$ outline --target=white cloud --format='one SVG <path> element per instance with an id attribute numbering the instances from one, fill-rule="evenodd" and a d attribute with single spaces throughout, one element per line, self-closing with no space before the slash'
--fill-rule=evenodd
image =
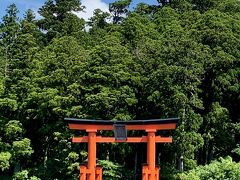
<path id="1" fill-rule="evenodd" d="M 84 7 L 85 5 L 85 8 L 83 12 L 75 13 L 77 16 L 86 20 L 87 20 L 94 15 L 93 14 L 93 13 L 95 9 L 100 9 L 105 12 L 109 12 L 109 7 L 107 3 L 105 3 L 101 0 L 82 0 L 81 2 Z"/>

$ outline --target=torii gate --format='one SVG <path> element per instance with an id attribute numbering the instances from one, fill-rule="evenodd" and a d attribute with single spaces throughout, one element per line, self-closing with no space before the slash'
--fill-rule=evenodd
<path id="1" fill-rule="evenodd" d="M 116 142 L 118 143 L 122 142 L 129 143 L 147 143 L 147 164 L 142 166 L 142 180 L 159 180 L 159 168 L 155 162 L 156 156 L 155 158 L 156 150 L 155 143 L 172 143 L 172 137 L 166 137 L 156 136 L 155 133 L 159 130 L 170 130 L 175 129 L 179 118 L 158 119 L 142 120 L 121 121 L 99 120 L 78 119 L 70 118 L 63 119 L 68 123 L 70 129 L 79 130 L 85 130 L 88 134 L 88 136 L 78 137 L 73 137 L 72 140 L 73 143 L 81 143 L 83 142 L 88 143 L 88 162 L 87 166 L 83 165 L 80 166 L 80 180 L 102 180 L 102 167 L 96 166 L 96 147 L 97 143 L 112 143 Z M 144 130 L 147 134 L 147 136 L 137 137 L 127 137 L 127 130 Z M 107 137 L 97 136 L 97 130 L 114 130 L 115 137 Z"/>

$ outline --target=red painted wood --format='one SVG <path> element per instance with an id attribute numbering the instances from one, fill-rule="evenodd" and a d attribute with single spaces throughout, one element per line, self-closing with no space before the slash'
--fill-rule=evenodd
<path id="1" fill-rule="evenodd" d="M 176 124 L 174 123 L 170 124 L 156 124 L 138 125 L 126 125 L 126 130 L 159 130 L 169 130 L 176 129 Z M 103 125 L 85 124 L 71 124 L 70 122 L 69 127 L 70 129 L 81 130 L 91 131 L 92 130 L 112 130 L 114 129 L 113 125 Z"/>
<path id="2" fill-rule="evenodd" d="M 155 132 L 148 132 L 148 136 L 147 139 L 148 137 L 147 146 L 147 158 L 148 170 L 150 171 L 149 173 L 148 180 L 155 180 L 155 153 L 156 155 L 155 150 L 156 152 L 155 143 Z"/>
<path id="3" fill-rule="evenodd" d="M 95 176 L 96 160 L 96 132 L 89 132 L 88 135 L 88 169 L 90 173 L 88 175 L 88 180 L 95 180 Z"/>
<path id="4" fill-rule="evenodd" d="M 113 137 L 107 137 L 97 136 L 96 138 L 96 142 L 99 143 L 119 143 L 123 142 L 130 143 L 145 143 L 149 140 L 147 140 L 147 136 L 137 137 L 127 137 L 127 140 L 125 141 L 115 140 L 115 138 Z M 156 136 L 155 138 L 155 142 L 158 143 L 171 143 L 172 141 L 172 137 L 166 137 Z M 88 142 L 88 136 L 84 136 L 82 137 L 73 137 L 72 140 L 73 143 L 84 143 Z"/>

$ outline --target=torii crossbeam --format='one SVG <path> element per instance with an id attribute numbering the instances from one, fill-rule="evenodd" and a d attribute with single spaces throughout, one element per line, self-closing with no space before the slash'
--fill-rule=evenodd
<path id="1" fill-rule="evenodd" d="M 88 143 L 88 162 L 87 166 L 80 166 L 80 180 L 102 180 L 102 168 L 96 165 L 96 148 L 97 143 L 112 143 L 116 142 L 137 143 L 147 143 L 147 164 L 142 167 L 142 180 L 159 180 L 159 168 L 155 162 L 156 146 L 155 148 L 156 143 L 172 143 L 172 137 L 164 137 L 154 135 L 158 131 L 167 130 L 171 130 L 175 129 L 179 118 L 158 119 L 142 120 L 121 121 L 99 120 L 78 119 L 72 118 L 66 118 L 64 119 L 68 124 L 70 129 L 77 130 L 83 130 L 87 132 L 89 136 L 77 137 L 73 137 L 71 142 L 78 143 Z M 127 137 L 127 130 L 143 130 L 147 132 L 147 136 L 137 137 Z M 114 131 L 115 137 L 107 137 L 97 136 L 97 132 L 101 130 L 110 130 Z"/>

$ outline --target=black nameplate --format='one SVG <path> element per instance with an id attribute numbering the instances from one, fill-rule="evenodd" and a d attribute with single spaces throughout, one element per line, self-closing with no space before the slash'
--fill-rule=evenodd
<path id="1" fill-rule="evenodd" d="M 112 125 L 114 126 L 114 132 L 115 140 L 125 140 L 126 142 L 127 138 L 127 133 L 126 128 L 124 124 L 116 124 Z"/>

